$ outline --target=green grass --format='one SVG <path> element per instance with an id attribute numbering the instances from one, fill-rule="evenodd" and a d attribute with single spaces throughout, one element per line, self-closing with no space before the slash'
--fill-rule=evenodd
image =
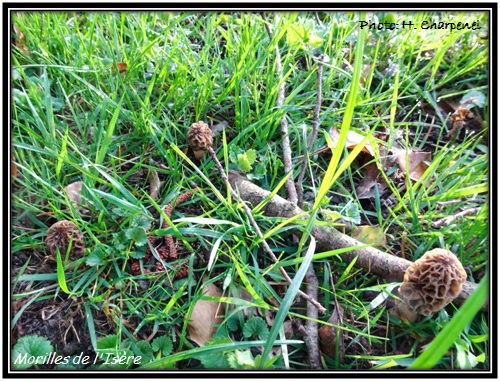
<path id="1" fill-rule="evenodd" d="M 290 230 L 294 223 L 263 215 L 260 208 L 254 208 L 254 216 L 270 246 L 294 282 L 288 289 L 278 266 L 266 257 L 257 235 L 241 207 L 230 196 L 208 154 L 198 164 L 187 152 L 186 128 L 198 119 L 215 124 L 226 120 L 230 127 L 214 138 L 214 148 L 227 169 L 235 169 L 228 158 L 232 149 L 255 150 L 266 172 L 253 182 L 286 198 L 279 119 L 286 113 L 296 176 L 312 129 L 312 116 L 316 100 L 317 47 L 328 57 L 323 70 L 323 100 L 320 115 L 320 130 L 311 150 L 315 151 L 331 143 L 328 128 L 338 126 L 343 142 L 349 130 L 364 132 L 377 153 L 372 160 L 380 165 L 390 149 L 410 147 L 417 151 L 429 147 L 425 139 L 433 117 L 419 111 L 419 102 L 436 105 L 440 98 L 460 98 L 474 90 L 488 94 L 488 43 L 478 38 L 479 31 L 416 30 L 372 31 L 358 29 L 358 13 L 281 13 L 278 22 L 269 14 L 275 35 L 270 42 L 263 19 L 257 13 L 81 12 L 30 13 L 12 16 L 25 39 L 29 55 L 12 45 L 12 146 L 19 174 L 12 186 L 12 255 L 46 256 L 45 232 L 52 222 L 63 219 L 73 220 L 85 235 L 86 255 L 76 266 L 61 268 L 62 263 L 40 274 L 22 273 L 13 282 L 28 282 L 30 287 L 14 293 L 13 300 L 25 298 L 25 307 L 14 316 L 16 322 L 31 303 L 64 297 L 64 284 L 89 318 L 84 329 L 95 350 L 99 339 L 110 334 L 118 335 L 122 348 L 135 349 L 140 337 L 164 334 L 172 339 L 176 353 L 157 357 L 141 368 L 221 366 L 220 357 L 236 368 L 235 359 L 253 347 L 251 367 L 308 369 L 307 351 L 299 334 L 287 340 L 281 323 L 290 318 L 307 319 L 305 309 L 294 300 L 310 259 L 315 266 L 321 302 L 330 312 L 319 320 L 325 323 L 337 301 L 345 310 L 341 331 L 346 344 L 344 361 L 323 357 L 325 369 L 403 369 L 429 363 L 437 369 L 489 369 L 488 316 L 482 312 L 467 316 L 467 325 L 455 332 L 445 351 L 430 353 L 425 347 L 435 336 L 434 344 L 463 311 L 453 306 L 410 326 L 387 314 L 385 303 L 395 285 L 365 273 L 331 255 L 307 255 L 306 233 L 299 247 L 291 241 Z M 405 190 L 394 176 L 395 166 L 380 172 L 395 196 L 384 215 L 381 210 L 385 200 L 376 192 L 370 204 L 356 195 L 356 185 L 366 173 L 357 158 L 361 145 L 354 150 L 338 148 L 309 158 L 303 190 L 315 193 L 310 205 L 315 218 L 320 220 L 328 199 L 356 206 L 364 224 L 380 224 L 388 240 L 384 251 L 415 260 L 431 248 L 442 247 L 454 251 L 467 270 L 468 280 L 479 283 L 489 269 L 488 143 L 476 134 L 456 143 L 447 140 L 446 116 L 437 115 L 433 123 L 440 128 L 440 147 L 432 148 L 432 160 L 421 180 L 405 182 Z M 143 223 L 149 226 L 136 234 L 176 237 L 183 258 L 162 274 L 133 275 L 129 265 L 150 244 L 123 234 Z M 224 291 L 222 297 L 207 297 L 226 306 L 227 312 L 214 338 L 203 348 L 187 339 L 189 317 L 205 283 L 214 283 Z M 255 314 L 265 317 L 266 313 L 274 319 L 268 341 L 240 335 L 248 319 Z M 286 87 L 283 108 L 275 107 L 279 85 L 273 44 L 279 44 Z M 69 200 L 63 187 L 82 180 L 86 215 Z M 163 210 L 168 203 L 192 188 L 192 181 L 199 187 L 192 198 L 176 209 L 169 220 Z M 432 228 L 431 222 L 460 212 L 464 207 L 480 207 L 479 212 L 459 219 L 447 226 Z M 399 20 L 441 20 L 445 15 L 420 12 L 394 15 Z M 487 23 L 487 14 L 445 14 L 449 20 Z M 157 200 L 150 196 L 149 172 L 156 171 L 162 183 Z M 173 281 L 176 266 L 183 261 L 189 268 L 189 277 Z M 489 104 L 472 110 L 488 127 Z M 99 326 L 93 316 L 106 309 L 110 327 Z M 283 351 L 270 362 L 256 353 L 267 355 L 278 345 Z M 116 67 L 122 61 L 128 66 L 121 76 Z M 251 302 L 240 296 L 243 289 L 253 297 Z M 389 15 L 369 15 L 383 19 Z"/>

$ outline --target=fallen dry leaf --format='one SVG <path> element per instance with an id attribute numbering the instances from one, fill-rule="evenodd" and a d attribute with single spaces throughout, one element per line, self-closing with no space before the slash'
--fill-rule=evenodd
<path id="1" fill-rule="evenodd" d="M 113 68 L 113 73 L 119 72 L 122 77 L 124 77 L 126 74 L 127 68 L 127 64 L 124 62 L 117 62 L 116 64 L 116 68 Z"/>
<path id="2" fill-rule="evenodd" d="M 454 112 L 459 106 L 459 102 L 448 98 L 444 99 L 441 99 L 436 103 L 437 109 L 429 103 L 421 102 L 420 107 L 424 113 L 433 116 L 438 116 L 438 113 L 444 117 L 449 114 Z"/>
<path id="3" fill-rule="evenodd" d="M 421 103 L 420 108 L 426 113 L 432 116 L 436 116 L 440 115 L 445 119 L 449 114 L 450 116 L 447 123 L 449 130 L 447 137 L 449 139 L 454 139 L 463 127 L 468 132 L 479 132 L 483 127 L 483 122 L 469 109 L 474 105 L 480 108 L 484 106 L 485 99 L 485 95 L 478 91 L 472 91 L 464 96 L 460 101 L 454 98 L 440 99 L 436 104 L 436 108 L 427 103 Z"/>
<path id="4" fill-rule="evenodd" d="M 17 47 L 21 50 L 26 54 L 30 56 L 31 54 L 30 50 L 28 48 L 25 44 L 26 40 L 26 36 L 24 34 L 15 23 L 12 23 L 12 27 L 13 33 L 15 36 L 14 38 L 16 47 Z M 20 19 L 21 15 L 21 14 L 17 13 L 17 15 Z"/>
<path id="5" fill-rule="evenodd" d="M 432 154 L 429 152 L 408 152 L 408 171 L 410 178 L 415 181 L 419 180 L 422 176 L 429 165 L 428 164 L 432 159 Z M 398 160 L 399 168 L 400 166 L 401 171 L 406 172 L 406 163 L 407 150 L 398 150 L 395 154 Z"/>
<path id="6" fill-rule="evenodd" d="M 217 302 L 199 299 L 195 304 L 192 310 L 189 322 L 187 328 L 190 339 L 200 346 L 202 346 L 212 338 L 217 329 L 216 325 L 221 324 L 222 318 L 218 315 L 222 313 L 223 306 Z M 203 296 L 209 296 L 220 297 L 222 294 L 221 290 L 215 285 L 210 283 L 203 286 Z"/>
<path id="7" fill-rule="evenodd" d="M 447 137 L 450 139 L 454 139 L 456 137 L 460 130 L 464 128 L 468 131 L 478 132 L 483 129 L 483 125 L 480 119 L 476 117 L 474 113 L 470 110 L 464 107 L 460 106 L 450 117 L 452 125 Z"/>
<path id="8" fill-rule="evenodd" d="M 379 194 L 383 193 L 388 187 L 386 182 L 382 176 L 379 179 L 380 171 L 376 163 L 371 163 L 363 167 L 363 171 L 365 175 L 356 188 L 356 193 L 359 199 L 368 199 L 374 197 L 374 189 L 376 183 L 378 187 Z"/>
<path id="9" fill-rule="evenodd" d="M 11 160 L 11 182 L 15 181 L 16 177 L 17 179 L 18 172 L 17 165 L 16 165 L 14 153 L 12 153 Z"/>
<path id="10" fill-rule="evenodd" d="M 347 136 L 345 145 L 349 149 L 353 149 L 357 147 L 366 137 L 354 131 L 349 130 Z M 329 132 L 333 142 L 335 146 L 340 136 L 340 131 L 334 126 Z M 367 153 L 371 155 L 371 156 L 375 156 L 373 149 L 367 141 L 362 150 L 362 151 Z"/>
<path id="11" fill-rule="evenodd" d="M 74 203 L 75 207 L 76 208 L 82 201 L 81 197 L 82 185 L 82 181 L 76 181 L 64 187 L 64 189 L 69 199 Z"/>
<path id="12" fill-rule="evenodd" d="M 338 354 L 339 363 L 343 363 L 344 355 L 344 344 L 342 336 L 342 332 L 340 328 L 338 328 L 342 323 L 342 317 L 344 312 L 342 307 L 338 306 L 339 308 L 335 307 L 331 316 L 327 322 L 336 326 L 332 326 L 324 325 L 318 330 L 320 341 L 320 347 L 323 352 L 328 355 L 331 359 L 335 359 L 337 354 Z"/>
<path id="13" fill-rule="evenodd" d="M 91 214 L 89 210 L 81 206 L 82 205 L 82 196 L 81 198 L 82 186 L 83 185 L 82 181 L 76 181 L 64 187 L 64 189 L 68 197 L 73 204 L 74 208 L 79 211 L 82 215 L 86 215 Z"/>
<path id="14" fill-rule="evenodd" d="M 148 172 L 148 176 L 150 188 L 150 197 L 155 200 L 158 198 L 159 190 L 162 184 L 160 181 L 159 177 L 158 172 L 154 170 L 151 170 Z"/>

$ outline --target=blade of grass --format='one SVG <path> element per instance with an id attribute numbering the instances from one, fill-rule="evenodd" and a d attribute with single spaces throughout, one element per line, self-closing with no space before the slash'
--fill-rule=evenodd
<path id="1" fill-rule="evenodd" d="M 176 353 L 159 360 L 146 364 L 137 369 L 160 369 L 169 367 L 179 361 L 185 360 L 207 353 L 230 351 L 241 349 L 245 349 L 264 345 L 265 341 L 260 340 L 258 341 L 253 341 L 239 342 L 228 344 L 219 344 L 206 346 Z M 280 340 L 275 343 L 277 345 L 296 345 L 304 343 L 299 340 L 288 340 L 284 341 Z"/>
<path id="2" fill-rule="evenodd" d="M 84 303 L 87 325 L 88 325 L 90 338 L 90 339 L 95 352 L 97 349 L 97 343 L 95 327 L 92 313 L 89 304 Z"/>
<path id="3" fill-rule="evenodd" d="M 58 283 L 62 291 L 66 293 L 66 294 L 70 294 L 70 292 L 67 286 L 64 270 L 64 267 L 62 261 L 61 255 L 59 250 L 58 248 L 56 253 L 57 271 L 57 275 Z M 70 247 L 68 247 L 69 251 Z"/>
<path id="4" fill-rule="evenodd" d="M 299 268 L 282 301 L 279 309 L 277 313 L 273 324 L 270 330 L 262 355 L 263 360 L 260 366 L 261 370 L 267 362 L 267 360 L 273 346 L 278 345 L 275 340 L 291 306 L 300 287 L 308 269 L 312 261 L 312 259 L 316 246 L 316 240 L 311 236 L 311 240 L 303 261 Z"/>
<path id="5" fill-rule="evenodd" d="M 22 306 L 13 318 L 11 324 L 12 329 L 14 328 L 18 320 L 21 316 L 27 307 L 37 300 L 38 297 L 41 296 L 44 291 L 45 290 L 41 290 L 29 300 L 22 305 Z"/>
<path id="6" fill-rule="evenodd" d="M 363 64 L 363 55 L 365 35 L 365 30 L 361 29 L 359 32 L 358 40 L 356 48 L 356 55 L 353 70 L 353 77 L 350 88 L 346 107 L 341 127 L 339 138 L 336 145 L 337 149 L 332 150 L 332 157 L 322 182 L 319 188 L 317 197 L 313 209 L 314 214 L 319 209 L 321 202 L 333 184 L 335 180 L 340 174 L 338 170 L 336 171 L 341 156 L 343 152 L 342 146 L 344 147 L 353 116 L 354 111 L 357 101 L 359 86 L 359 82 Z M 360 21 L 364 21 L 364 12 L 360 16 Z"/>
<path id="7" fill-rule="evenodd" d="M 47 69 L 45 66 L 43 70 L 43 74 L 44 100 L 44 106 L 46 114 L 45 119 L 48 125 L 50 134 L 54 142 L 56 138 L 55 133 L 55 127 L 53 110 L 52 99 L 50 88 L 50 82 L 48 76 Z"/>
<path id="8" fill-rule="evenodd" d="M 111 138 L 113 134 L 121 109 L 121 106 L 125 95 L 123 95 L 117 106 L 109 123 L 106 129 L 105 135 L 101 143 L 100 147 L 97 148 L 96 159 L 95 161 L 96 165 L 102 164 L 105 156 L 106 155 L 111 142 Z"/>
<path id="9" fill-rule="evenodd" d="M 235 267 L 246 289 L 252 297 L 261 307 L 269 309 L 270 307 L 259 295 L 255 290 L 246 276 L 243 270 L 238 264 L 237 260 L 233 255 L 233 259 Z"/>

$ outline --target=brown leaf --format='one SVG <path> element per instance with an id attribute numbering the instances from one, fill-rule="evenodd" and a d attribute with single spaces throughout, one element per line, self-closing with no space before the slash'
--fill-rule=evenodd
<path id="1" fill-rule="evenodd" d="M 79 211 L 79 213 L 86 215 L 90 214 L 89 210 L 81 206 L 82 205 L 82 199 L 81 195 L 82 189 L 82 185 L 83 185 L 82 181 L 76 181 L 66 186 L 64 189 L 68 197 L 73 204 L 74 208 Z"/>
<path id="2" fill-rule="evenodd" d="M 356 132 L 349 129 L 347 136 L 345 144 L 348 149 L 353 149 L 357 147 L 361 142 L 366 137 Z M 330 131 L 330 135 L 334 144 L 336 144 L 339 139 L 340 135 L 340 131 L 334 126 Z M 362 151 L 367 153 L 375 157 L 373 149 L 367 141 L 362 149 Z"/>
<path id="3" fill-rule="evenodd" d="M 480 131 L 483 127 L 483 125 L 480 119 L 476 117 L 474 113 L 470 110 L 464 107 L 460 106 L 450 117 L 452 125 L 447 137 L 451 139 L 455 138 L 457 134 L 462 128 L 466 128 L 466 130 L 476 132 Z"/>
<path id="4" fill-rule="evenodd" d="M 447 99 L 442 98 L 437 102 L 437 106 L 444 111 L 444 113 L 448 114 L 449 113 L 453 113 L 459 106 L 459 102 L 456 100 L 449 98 L 445 98 Z"/>
<path id="5" fill-rule="evenodd" d="M 288 340 L 292 338 L 294 334 L 293 324 L 291 320 L 286 320 L 283 324 L 284 334 L 286 339 Z"/>
<path id="6" fill-rule="evenodd" d="M 150 170 L 148 174 L 149 183 L 150 187 L 150 197 L 155 200 L 158 198 L 159 190 L 162 184 L 160 181 L 157 171 L 153 170 Z"/>
<path id="7" fill-rule="evenodd" d="M 371 198 L 375 195 L 373 189 L 377 181 L 380 172 L 376 164 L 377 163 L 371 163 L 362 168 L 365 176 L 360 182 L 356 188 L 356 193 L 359 199 L 366 199 Z"/>
<path id="8" fill-rule="evenodd" d="M 342 336 L 342 332 L 339 327 L 342 323 L 342 317 L 344 312 L 341 306 L 334 308 L 332 315 L 327 322 L 336 326 L 323 325 L 318 331 L 320 340 L 320 347 L 323 352 L 328 355 L 331 359 L 335 359 L 337 354 L 338 354 L 339 363 L 343 363 L 344 357 L 344 344 Z"/>
<path id="9" fill-rule="evenodd" d="M 82 185 L 82 181 L 76 181 L 66 186 L 64 189 L 69 199 L 74 203 L 76 208 L 82 201 L 81 197 Z"/>
<path id="10" fill-rule="evenodd" d="M 116 64 L 116 68 L 117 69 L 113 68 L 113 73 L 119 72 L 122 77 L 124 77 L 126 74 L 127 68 L 127 64 L 124 62 L 117 62 Z"/>
<path id="11" fill-rule="evenodd" d="M 436 103 L 437 109 L 429 103 L 421 102 L 420 107 L 424 113 L 428 114 L 432 116 L 438 116 L 439 113 L 444 117 L 449 114 L 454 112 L 459 106 L 459 102 L 449 98 L 441 99 Z"/>
<path id="12" fill-rule="evenodd" d="M 21 50 L 27 55 L 31 55 L 31 53 L 27 46 L 25 44 L 26 40 L 26 36 L 24 34 L 15 23 L 12 23 L 12 27 L 13 33 L 15 36 L 14 38 L 16 47 L 17 47 Z M 17 13 L 17 15 L 20 19 L 21 15 L 21 14 Z"/>
<path id="13" fill-rule="evenodd" d="M 17 165 L 16 165 L 14 153 L 12 153 L 11 160 L 11 182 L 14 182 L 17 177 L 18 173 Z"/>
<path id="14" fill-rule="evenodd" d="M 195 304 L 192 310 L 187 329 L 191 340 L 200 346 L 202 346 L 212 338 L 217 329 L 216 325 L 220 324 L 223 320 L 219 316 L 223 308 L 221 304 L 217 302 L 199 299 Z M 222 293 L 218 287 L 211 283 L 209 284 L 205 284 L 203 290 L 203 295 L 208 296 L 220 297 Z"/>
<path id="15" fill-rule="evenodd" d="M 429 152 L 408 152 L 408 172 L 411 179 L 415 181 L 419 180 L 422 176 L 425 171 L 428 167 L 428 163 L 432 160 L 432 154 Z M 397 157 L 399 166 L 402 171 L 406 173 L 406 160 L 407 150 L 400 150 L 395 153 Z"/>
<path id="16" fill-rule="evenodd" d="M 388 189 L 388 185 L 384 177 L 380 175 L 382 170 L 386 170 L 392 167 L 395 162 L 391 162 L 392 155 L 386 155 L 386 148 L 382 145 L 378 146 L 380 158 L 384 157 L 379 164 L 375 163 L 373 157 L 365 153 L 359 155 L 356 161 L 361 169 L 360 170 L 364 175 L 360 182 L 356 188 L 356 193 L 359 199 L 369 199 L 374 197 L 374 189 L 376 184 L 380 195 Z"/>

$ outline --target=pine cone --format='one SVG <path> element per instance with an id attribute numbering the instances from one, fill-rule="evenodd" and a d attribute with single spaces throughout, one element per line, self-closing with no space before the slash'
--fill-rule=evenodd
<path id="1" fill-rule="evenodd" d="M 200 152 L 202 153 L 207 150 L 207 148 L 213 145 L 212 132 L 208 125 L 202 121 L 196 122 L 198 123 L 193 123 L 189 128 L 187 135 L 188 143 L 195 153 Z"/>

